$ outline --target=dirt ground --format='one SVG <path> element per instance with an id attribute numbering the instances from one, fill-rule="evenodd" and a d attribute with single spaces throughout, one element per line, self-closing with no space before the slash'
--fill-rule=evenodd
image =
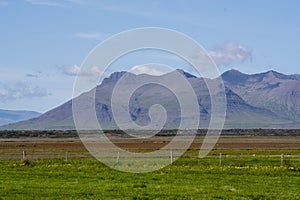
<path id="1" fill-rule="evenodd" d="M 49 138 L 14 138 L 12 139 L 0 139 L 0 159 L 18 159 L 23 157 L 23 150 L 27 159 L 36 158 L 65 158 L 66 154 L 70 157 L 89 157 L 91 156 L 79 138 L 55 138 L 57 139 Z M 282 149 L 289 149 L 300 150 L 300 136 L 221 136 L 214 148 L 217 149 L 237 149 L 241 150 L 246 149 L 246 150 L 253 149 L 263 150 Z M 170 142 L 173 137 L 155 137 L 151 139 L 141 139 L 111 138 L 112 142 L 121 148 L 134 151 L 137 150 L 153 150 L 162 148 Z M 204 137 L 197 136 L 194 140 L 189 149 L 200 149 Z M 178 142 L 178 144 L 179 149 L 183 142 Z"/>

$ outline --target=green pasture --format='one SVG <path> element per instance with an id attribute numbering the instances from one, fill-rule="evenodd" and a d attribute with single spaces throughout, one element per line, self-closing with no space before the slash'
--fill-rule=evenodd
<path id="1" fill-rule="evenodd" d="M 197 151 L 190 150 L 186 155 L 170 165 L 160 170 L 154 172 L 141 174 L 136 174 L 120 172 L 109 168 L 93 158 L 70 158 L 67 163 L 63 158 L 59 159 L 38 159 L 25 161 L 15 160 L 0 160 L 0 199 L 165 199 L 271 199 L 300 199 L 300 157 L 294 156 L 300 151 L 294 150 L 286 151 L 285 160 L 281 164 L 281 157 L 278 155 L 280 151 L 272 151 L 264 156 L 263 151 L 258 152 L 250 151 L 222 151 L 222 163 L 220 167 L 219 155 L 220 151 L 214 151 L 207 157 L 203 159 L 196 158 Z M 122 164 L 122 158 L 120 158 L 120 164 Z"/>

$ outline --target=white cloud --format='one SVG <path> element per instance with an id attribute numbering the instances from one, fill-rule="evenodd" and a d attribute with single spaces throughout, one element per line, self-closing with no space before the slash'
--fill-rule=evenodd
<path id="1" fill-rule="evenodd" d="M 151 64 L 152 65 L 139 65 L 133 66 L 130 70 L 130 72 L 136 74 L 136 75 L 141 74 L 147 74 L 155 76 L 159 76 L 169 72 L 173 70 L 172 69 L 163 67 L 162 69 L 159 69 L 159 66 L 155 66 Z"/>
<path id="2" fill-rule="evenodd" d="M 80 68 L 76 65 L 71 65 L 73 66 L 68 66 L 64 67 L 63 71 L 64 73 L 64 74 L 72 76 L 74 76 L 78 75 L 78 74 L 80 70 Z"/>
<path id="3" fill-rule="evenodd" d="M 80 67 L 75 64 L 75 65 L 64 67 L 64 74 L 72 76 L 100 76 L 98 75 L 102 74 L 102 70 L 98 67 L 97 66 L 93 66 L 89 68 L 81 70 L 80 71 Z"/>
<path id="4" fill-rule="evenodd" d="M 0 102 L 5 102 L 18 99 L 26 98 L 41 97 L 50 95 L 45 88 L 44 88 L 37 86 L 31 87 L 25 83 L 21 82 L 19 82 L 12 84 L 5 84 L 0 82 Z"/>
<path id="5" fill-rule="evenodd" d="M 109 37 L 109 34 L 99 32 L 96 32 L 92 33 L 76 33 L 75 36 L 79 38 L 86 39 L 104 40 L 105 39 Z"/>
<path id="6" fill-rule="evenodd" d="M 251 49 L 245 46 L 235 42 L 229 42 L 222 45 L 211 50 L 207 50 L 208 55 L 212 58 L 217 65 L 224 65 L 226 66 L 231 64 L 242 63 L 249 59 L 251 62 L 252 60 L 252 54 Z M 207 56 L 200 53 L 199 53 L 194 57 L 198 59 L 204 58 Z"/>

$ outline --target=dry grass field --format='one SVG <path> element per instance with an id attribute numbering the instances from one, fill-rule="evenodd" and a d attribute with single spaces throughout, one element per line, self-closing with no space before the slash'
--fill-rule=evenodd
<path id="1" fill-rule="evenodd" d="M 23 150 L 26 152 L 28 159 L 47 158 L 58 158 L 64 156 L 67 151 L 69 156 L 74 158 L 83 157 L 90 157 L 89 153 L 85 148 L 79 138 L 34 138 L 5 138 L 0 139 L 0 159 L 16 159 L 21 158 Z M 300 136 L 221 136 L 219 140 L 215 146 L 214 150 L 223 151 L 225 152 L 229 150 L 233 152 L 231 153 L 242 151 L 260 152 L 260 154 L 264 152 L 267 154 L 271 152 L 280 152 L 288 154 L 291 152 L 300 156 Z M 120 147 L 131 151 L 156 150 L 161 148 L 170 142 L 173 137 L 155 137 L 151 139 L 134 139 L 114 137 L 110 140 Z M 203 136 L 197 136 L 189 149 L 197 151 L 201 146 L 203 140 Z"/>

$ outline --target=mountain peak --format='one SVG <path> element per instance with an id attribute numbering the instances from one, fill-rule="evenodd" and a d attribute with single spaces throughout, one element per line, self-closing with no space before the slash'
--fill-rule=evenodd
<path id="1" fill-rule="evenodd" d="M 237 70 L 233 69 L 228 71 L 227 71 L 222 74 L 221 76 L 224 81 L 226 81 L 230 82 L 234 84 L 243 84 L 249 77 L 249 75 L 243 73 Z"/>
<path id="2" fill-rule="evenodd" d="M 113 83 L 115 83 L 125 74 L 135 75 L 131 73 L 126 71 L 121 71 L 119 72 L 115 72 L 111 74 L 110 75 L 109 77 L 105 78 L 104 79 L 102 82 L 102 84 Z"/>
<path id="3" fill-rule="evenodd" d="M 253 75 L 256 76 L 257 76 L 261 78 L 262 81 L 262 78 L 268 77 L 272 77 L 280 79 L 284 79 L 284 80 L 288 79 L 292 79 L 292 77 L 288 75 L 283 74 L 273 70 L 269 70 L 269 71 L 262 73 Z"/>
<path id="4" fill-rule="evenodd" d="M 270 70 L 266 72 L 254 74 L 248 75 L 250 74 L 245 74 L 237 70 L 233 69 L 223 73 L 222 76 L 221 76 L 224 81 L 229 82 L 233 84 L 243 85 L 246 81 L 250 79 L 255 80 L 259 82 L 266 78 L 287 80 L 288 79 L 299 80 L 300 78 L 300 76 L 298 75 L 286 75 L 273 70 Z"/>
<path id="5" fill-rule="evenodd" d="M 197 77 L 189 73 L 184 71 L 185 70 L 180 69 L 176 69 L 176 71 L 180 73 L 186 77 L 187 78 L 197 78 Z"/>

